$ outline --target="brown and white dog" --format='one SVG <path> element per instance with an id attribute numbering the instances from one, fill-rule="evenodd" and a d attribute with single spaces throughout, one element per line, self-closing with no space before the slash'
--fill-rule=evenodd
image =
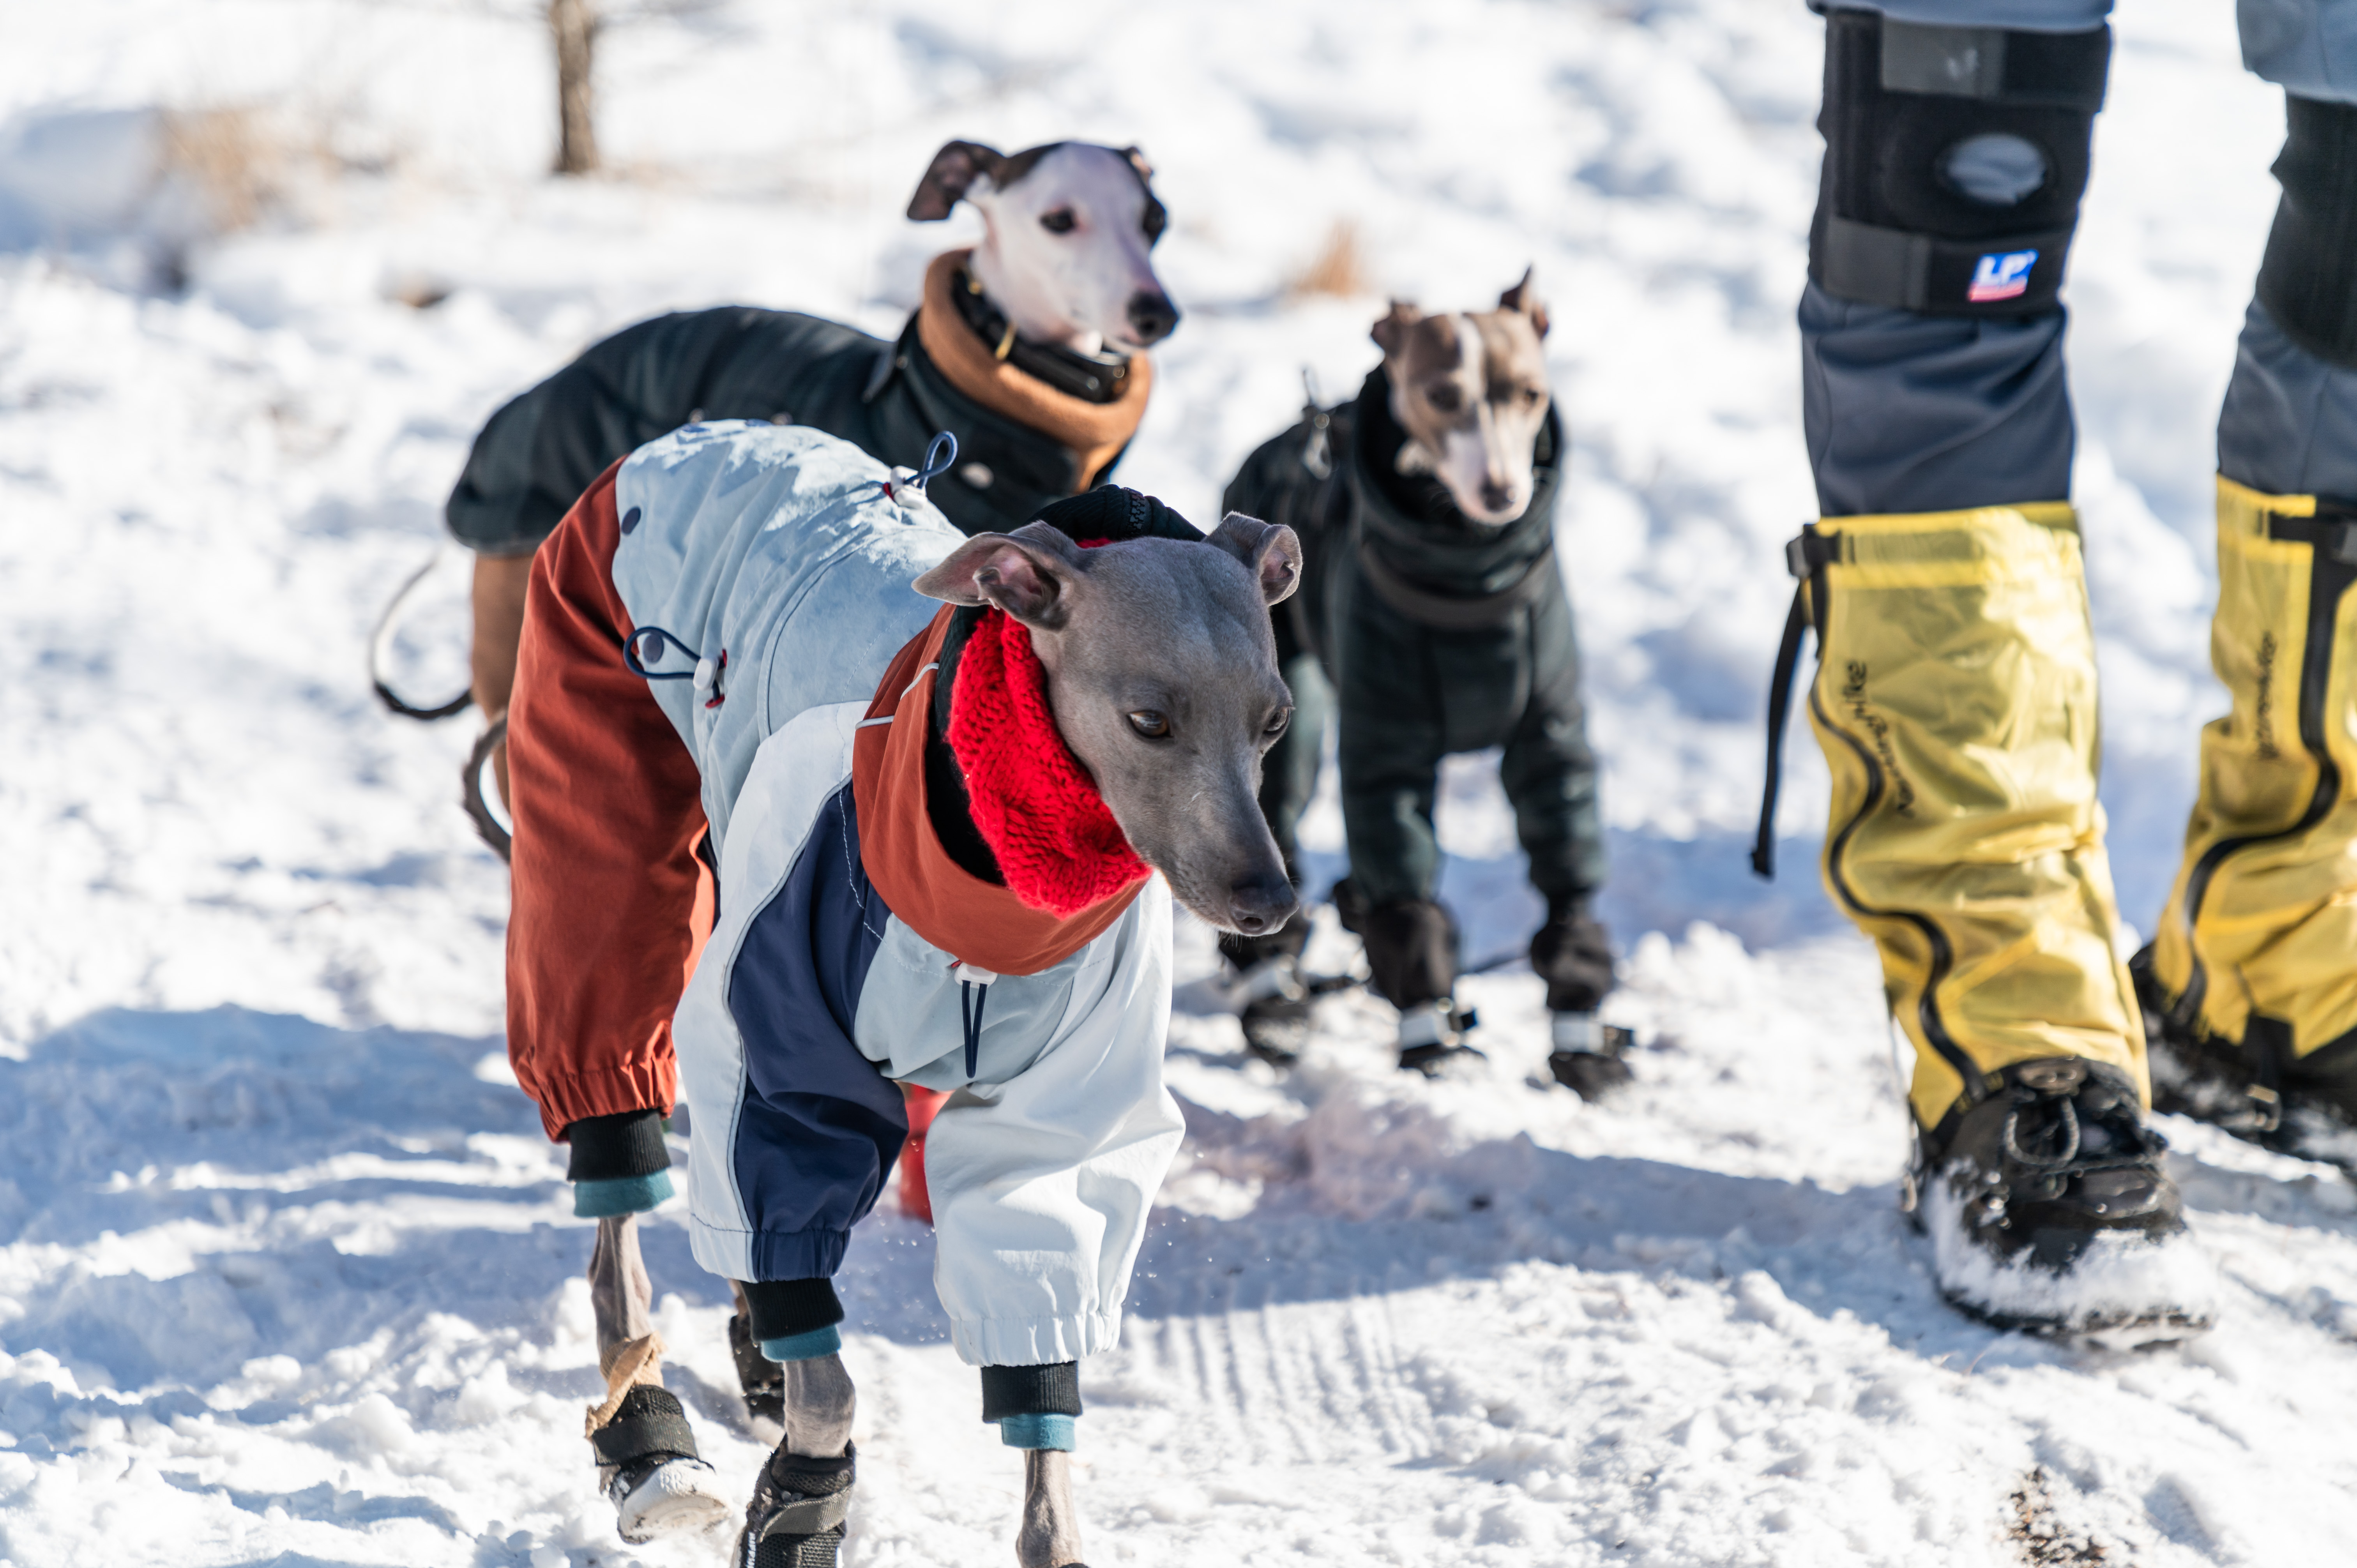
<path id="1" fill-rule="evenodd" d="M 1558 1078 L 1589 1096 L 1627 1077 L 1595 1009 L 1613 982 L 1609 941 L 1587 905 L 1603 875 L 1594 757 L 1586 744 L 1572 617 L 1554 550 L 1554 518 L 1567 452 L 1541 347 L 1549 321 L 1527 272 L 1491 309 L 1433 314 L 1396 300 L 1371 333 L 1384 357 L 1352 403 L 1318 409 L 1251 455 L 1222 499 L 1227 508 L 1295 528 L 1305 548 L 1305 587 L 1277 621 L 1280 659 L 1299 703 L 1296 724 L 1268 759 L 1263 803 L 1288 866 L 1297 865 L 1293 834 L 1317 779 L 1325 717 L 1305 692 L 1334 687 L 1341 794 L 1351 874 L 1334 894 L 1345 927 L 1363 938 L 1374 990 L 1399 1008 L 1401 1066 L 1431 1072 L 1461 1051 L 1469 1016 L 1453 998 L 1459 961 L 1456 923 L 1435 896 L 1439 854 L 1431 817 L 1437 771 L 1445 756 L 1500 746 L 1502 779 L 1548 919 L 1531 945 L 1532 964 L 1547 984 Z M 1279 933 L 1221 942 L 1240 972 L 1245 1036 L 1254 1053 L 1281 1065 L 1297 1047 L 1313 987 L 1298 968 L 1303 930 L 1298 920 Z"/>
<path id="2" fill-rule="evenodd" d="M 1550 323 L 1528 270 L 1492 310 L 1426 315 L 1412 303 L 1395 300 L 1372 331 L 1391 378 L 1391 410 L 1409 436 L 1396 459 L 1400 473 L 1429 473 L 1446 486 L 1466 517 L 1478 523 L 1502 524 L 1520 517 L 1532 498 L 1534 443 L 1550 407 L 1551 396 L 1542 342 Z"/>
<path id="3" fill-rule="evenodd" d="M 1019 337 L 1086 353 L 1139 353 L 1169 335 L 1179 316 L 1154 272 L 1150 252 L 1167 225 L 1167 211 L 1147 185 L 1152 170 L 1136 146 L 1117 149 L 1082 143 L 1049 144 L 1007 156 L 976 142 L 952 141 L 938 151 L 907 212 L 913 220 L 944 220 L 955 200 L 963 199 L 983 217 L 986 236 L 968 263 L 984 294 L 1003 312 Z"/>

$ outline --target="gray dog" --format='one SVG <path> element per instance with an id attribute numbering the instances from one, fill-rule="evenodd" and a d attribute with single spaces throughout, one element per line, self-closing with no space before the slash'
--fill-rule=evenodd
<path id="1" fill-rule="evenodd" d="M 907 1134 L 903 1084 L 948 1096 L 926 1134 L 939 1290 L 956 1351 L 981 1372 L 983 1417 L 1027 1455 L 1023 1568 L 1067 1568 L 1080 1554 L 1067 1466 L 1081 1411 L 1078 1361 L 1117 1342 L 1124 1297 L 1154 1196 L 1184 1128 L 1160 1075 L 1169 1008 L 1171 897 L 1220 929 L 1253 937 L 1284 926 L 1297 899 L 1254 800 L 1262 756 L 1290 719 L 1268 618 L 1300 579 L 1292 532 L 1231 516 L 1206 538 L 1151 498 L 1110 487 L 1054 504 L 1028 526 L 966 538 L 925 498 L 920 479 L 810 429 L 736 422 L 690 426 L 648 445 L 592 488 L 538 553 L 510 730 L 516 825 L 509 974 L 511 1059 L 552 1134 L 571 1143 L 576 1213 L 601 1220 L 592 1280 L 607 1394 L 588 1421 L 601 1486 L 630 1540 L 715 1520 L 731 1502 L 662 1377 L 634 1219 L 670 1193 L 660 1122 L 680 1090 L 693 1112 L 691 1243 L 700 1264 L 737 1285 L 743 1348 L 780 1371 L 783 1439 L 757 1478 L 738 1552 L 745 1568 L 830 1568 L 853 1506 L 852 1383 L 838 1354 L 844 1307 L 832 1287 L 853 1228 L 877 1198 Z M 705 868 L 717 870 L 717 921 L 700 891 Z"/>

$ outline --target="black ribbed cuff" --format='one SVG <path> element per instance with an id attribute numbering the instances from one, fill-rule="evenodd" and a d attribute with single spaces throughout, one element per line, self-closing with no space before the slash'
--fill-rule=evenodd
<path id="1" fill-rule="evenodd" d="M 651 1176 L 668 1169 L 672 1163 L 663 1141 L 662 1112 L 645 1109 L 611 1115 L 587 1118 L 569 1123 L 565 1132 L 570 1148 L 567 1180 L 575 1182 L 619 1180 Z"/>
<path id="2" fill-rule="evenodd" d="M 1083 1414 L 1075 1360 L 1039 1366 L 986 1366 L 981 1369 L 984 1423 L 996 1423 L 1017 1415 L 1061 1415 L 1076 1417 Z"/>
<path id="3" fill-rule="evenodd" d="M 750 1310 L 752 1337 L 756 1343 L 785 1339 L 835 1326 L 845 1320 L 845 1313 L 828 1278 L 738 1283 Z"/>

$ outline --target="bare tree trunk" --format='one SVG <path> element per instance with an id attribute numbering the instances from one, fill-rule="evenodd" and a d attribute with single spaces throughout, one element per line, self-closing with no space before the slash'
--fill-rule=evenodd
<path id="1" fill-rule="evenodd" d="M 562 175 L 578 175 L 597 171 L 600 163 L 595 133 L 592 72 L 594 45 L 598 27 L 596 0 L 548 0 L 548 17 L 554 46 L 557 70 L 560 143 L 554 171 Z"/>

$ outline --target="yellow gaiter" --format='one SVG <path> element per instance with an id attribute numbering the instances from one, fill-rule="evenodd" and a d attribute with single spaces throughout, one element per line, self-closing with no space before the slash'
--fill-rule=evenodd
<path id="1" fill-rule="evenodd" d="M 2232 712 L 2202 729 L 2199 796 L 2188 824 L 2184 859 L 2153 945 L 2153 976 L 2173 1028 L 2249 1050 L 2266 1041 L 2287 1058 L 2265 1066 L 2287 1066 L 2357 1029 L 2357 595 L 2346 591 L 2357 572 L 2357 512 L 2320 507 L 2315 496 L 2266 496 L 2221 478 L 2218 483 L 2219 600 L 2212 625 L 2212 665 L 2232 697 Z"/>
<path id="2" fill-rule="evenodd" d="M 1807 578 L 1780 664 L 1780 693 L 1804 614 L 1813 618 L 1822 656 L 1809 693 L 1810 720 L 1833 772 L 1833 801 L 1822 870 L 1830 893 L 1878 947 L 1890 1008 L 1917 1051 L 1910 1102 L 1920 1124 L 1933 1129 L 1960 1100 L 1983 1098 L 2006 1065 L 2071 1056 L 2116 1064 L 2146 1091 L 2141 1017 L 2114 946 L 2117 918 L 2097 799 L 2098 682 L 2075 516 L 2060 502 L 1934 513 L 1824 519 L 1793 544 L 1795 569 Z"/>

